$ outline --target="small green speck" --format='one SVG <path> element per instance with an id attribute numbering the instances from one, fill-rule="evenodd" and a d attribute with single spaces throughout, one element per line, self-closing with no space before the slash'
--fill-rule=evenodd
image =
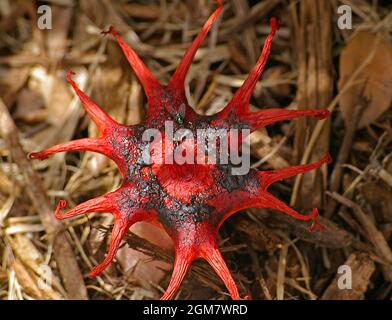
<path id="1" fill-rule="evenodd" d="M 182 115 L 178 113 L 177 112 L 175 119 L 178 124 L 182 125 L 184 121 L 184 119 Z"/>

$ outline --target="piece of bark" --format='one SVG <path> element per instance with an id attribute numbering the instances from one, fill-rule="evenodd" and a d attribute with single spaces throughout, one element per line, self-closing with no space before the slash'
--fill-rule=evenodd
<path id="1" fill-rule="evenodd" d="M 321 247 L 330 248 L 342 248 L 351 246 L 355 242 L 355 238 L 348 232 L 330 220 L 320 216 L 318 221 L 325 226 L 325 231 L 317 231 L 311 232 L 309 231 L 310 223 L 296 220 L 289 216 L 276 212 L 271 212 L 268 218 L 268 222 L 282 224 L 297 237 L 307 242 L 315 244 Z"/>
<path id="2" fill-rule="evenodd" d="M 351 289 L 339 289 L 339 278 L 345 275 L 338 273 L 329 286 L 324 292 L 320 300 L 355 300 L 364 299 L 364 295 L 366 292 L 370 282 L 370 279 L 375 270 L 375 265 L 373 261 L 368 254 L 359 252 L 353 252 L 349 257 L 344 264 L 345 265 L 351 268 L 352 281 L 352 285 Z"/>
<path id="3" fill-rule="evenodd" d="M 267 251 L 269 255 L 272 255 L 275 250 L 281 247 L 283 243 L 276 234 L 274 234 L 271 230 L 260 223 L 256 224 L 256 223 L 250 220 L 245 218 L 246 219 L 241 219 L 235 223 L 235 228 L 244 233 L 245 233 L 250 243 L 254 249 L 263 251 Z"/>
<path id="4" fill-rule="evenodd" d="M 373 182 L 366 182 L 359 186 L 359 190 L 366 200 L 371 206 L 374 213 L 378 221 L 385 222 L 392 222 L 392 195 L 390 191 L 384 188 Z"/>
<path id="5" fill-rule="evenodd" d="M 47 192 L 44 187 L 40 178 L 33 168 L 20 144 L 18 130 L 5 105 L 0 98 L 0 134 L 4 139 L 9 150 L 12 159 L 17 165 L 23 174 L 27 193 L 38 213 L 47 235 L 49 243 L 53 244 L 53 253 L 69 299 L 88 299 L 87 290 L 85 286 L 83 277 L 77 263 L 75 255 L 62 227 L 61 223 L 56 219 L 53 213 L 54 211 L 47 197 Z"/>
<path id="6" fill-rule="evenodd" d="M 368 241 L 374 246 L 374 250 L 381 259 L 386 263 L 382 265 L 382 268 L 385 280 L 392 282 L 392 251 L 388 243 L 381 232 L 377 228 L 373 222 L 358 204 L 336 193 L 327 193 L 332 197 L 344 205 L 350 208 L 364 230 L 367 236 Z"/>

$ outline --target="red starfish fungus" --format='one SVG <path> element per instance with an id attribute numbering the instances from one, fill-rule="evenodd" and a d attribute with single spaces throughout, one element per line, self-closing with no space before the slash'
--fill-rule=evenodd
<path id="1" fill-rule="evenodd" d="M 287 120 L 302 116 L 313 116 L 324 120 L 330 113 L 325 109 L 303 110 L 268 109 L 250 113 L 248 108 L 252 92 L 265 66 L 270 50 L 273 37 L 279 25 L 275 17 L 270 20 L 271 29 L 257 63 L 242 86 L 223 110 L 212 116 L 201 116 L 194 112 L 187 102 L 184 90 L 184 81 L 188 70 L 197 50 L 222 9 L 222 3 L 218 0 L 218 7 L 205 24 L 185 54 L 168 85 L 161 85 L 151 73 L 137 55 L 123 40 L 112 26 L 106 33 L 111 33 L 116 39 L 141 83 L 148 98 L 148 113 L 146 118 L 140 125 L 128 126 L 119 124 L 80 90 L 71 78 L 72 72 L 67 73 L 67 81 L 71 84 L 87 112 L 100 131 L 100 137 L 76 140 L 57 145 L 44 151 L 30 154 L 30 159 L 43 159 L 52 154 L 72 150 L 84 150 L 97 152 L 105 155 L 117 163 L 124 182 L 118 190 L 82 203 L 65 213 L 59 212 L 66 207 L 66 202 L 61 199 L 54 215 L 60 220 L 92 212 L 111 212 L 115 219 L 110 246 L 106 258 L 90 272 L 90 276 L 96 276 L 112 261 L 127 230 L 136 222 L 146 220 L 160 223 L 172 238 L 175 248 L 175 257 L 174 268 L 169 286 L 161 299 L 171 299 L 178 289 L 192 261 L 198 258 L 205 258 L 223 281 L 233 299 L 240 299 L 236 285 L 219 250 L 215 240 L 220 226 L 231 215 L 240 210 L 252 207 L 273 209 L 283 212 L 303 221 L 312 221 L 311 229 L 323 227 L 317 222 L 318 212 L 316 208 L 306 215 L 299 214 L 268 192 L 268 187 L 275 182 L 316 168 L 330 161 L 329 155 L 315 163 L 296 166 L 280 170 L 266 171 L 251 170 L 245 175 L 234 175 L 229 171 L 233 164 L 189 164 L 145 162 L 142 155 L 146 142 L 141 138 L 146 129 L 152 128 L 164 131 L 165 121 L 172 120 L 174 124 L 174 129 L 188 129 L 194 134 L 201 128 L 222 128 L 228 130 L 235 128 L 249 129 L 250 132 L 278 121 Z M 163 144 L 173 150 L 175 142 L 164 136 Z M 194 148 L 181 139 L 176 145 L 185 145 L 185 151 Z"/>

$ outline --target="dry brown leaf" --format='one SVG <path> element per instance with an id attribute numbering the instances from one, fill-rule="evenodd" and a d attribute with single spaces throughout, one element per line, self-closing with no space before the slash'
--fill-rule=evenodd
<path id="1" fill-rule="evenodd" d="M 16 110 L 14 114 L 14 118 L 22 120 L 28 123 L 38 123 L 46 121 L 47 117 L 47 110 L 43 106 L 44 103 L 42 97 L 38 95 L 32 91 L 28 89 L 22 89 L 18 96 L 17 101 L 17 106 Z"/>
<path id="2" fill-rule="evenodd" d="M 71 90 L 69 89 L 69 85 L 60 77 L 50 73 L 44 68 L 40 66 L 37 66 L 33 68 L 32 67 L 29 82 L 29 88 L 38 95 L 42 97 L 44 101 L 48 114 L 48 121 L 56 125 L 63 121 L 72 100 Z"/>
<path id="3" fill-rule="evenodd" d="M 14 190 L 18 188 L 16 184 L 15 186 L 12 181 L 3 173 L 0 170 L 0 192 L 4 192 L 6 194 L 11 194 Z"/>
<path id="4" fill-rule="evenodd" d="M 40 266 L 44 263 L 44 258 L 42 255 L 27 236 L 18 233 L 15 237 L 10 238 L 10 243 L 12 248 L 14 252 L 21 260 L 24 264 L 33 270 L 38 270 Z"/>
<path id="5" fill-rule="evenodd" d="M 14 101 L 16 94 L 24 85 L 29 75 L 30 69 L 25 67 L 20 68 L 13 68 L 6 71 L 0 70 L 0 95 L 6 104 L 7 105 L 11 105 Z"/>
<path id="6" fill-rule="evenodd" d="M 20 261 L 27 269 L 31 270 L 34 275 L 39 276 L 45 276 L 45 270 L 41 267 L 45 264 L 44 262 L 44 258 L 40 252 L 33 243 L 26 235 L 21 234 L 17 234 L 13 237 L 9 237 L 9 241 L 14 252 Z M 53 272 L 51 272 L 52 276 L 52 280 L 53 286 L 61 291 L 65 290 L 61 286 L 59 281 L 57 277 L 53 275 Z M 46 295 L 48 298 L 56 296 L 56 298 L 61 297 L 56 293 L 52 289 L 48 288 Z"/>
<path id="7" fill-rule="evenodd" d="M 19 283 L 23 289 L 27 294 L 39 299 L 43 298 L 41 291 L 40 291 L 31 275 L 24 266 L 22 262 L 18 259 L 15 259 L 13 264 L 13 268 L 15 272 L 16 277 Z"/>
<path id="8" fill-rule="evenodd" d="M 370 103 L 363 113 L 359 123 L 358 127 L 363 127 L 373 122 L 385 111 L 390 107 L 392 100 L 392 46 L 386 39 L 380 39 L 373 58 L 371 62 L 364 68 L 357 80 L 357 84 L 345 92 L 340 99 L 340 107 L 344 120 L 348 123 L 352 114 L 353 110 L 356 106 L 362 90 L 365 97 L 369 99 Z M 343 50 L 340 57 L 340 77 L 338 85 L 340 90 L 342 89 L 349 78 L 367 57 L 376 43 L 376 35 L 369 32 L 359 32 L 347 45 Z M 363 87 L 365 81 L 365 87 Z"/>
<path id="9" fill-rule="evenodd" d="M 126 246 L 125 248 L 120 249 L 117 255 L 117 259 L 119 263 L 125 271 L 133 270 L 132 276 L 140 281 L 148 281 L 154 283 L 159 283 L 165 275 L 164 270 L 170 269 L 170 265 L 165 262 L 159 261 L 149 260 L 149 257 L 141 252 Z M 131 230 L 140 237 L 166 250 L 173 248 L 171 240 L 163 229 L 148 223 L 138 223 L 133 226 Z"/>

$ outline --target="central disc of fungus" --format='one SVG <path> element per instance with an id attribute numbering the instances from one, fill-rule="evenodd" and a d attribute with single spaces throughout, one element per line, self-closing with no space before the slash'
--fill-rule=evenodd
<path id="1" fill-rule="evenodd" d="M 100 131 L 99 137 L 81 139 L 54 146 L 44 151 L 30 154 L 30 159 L 43 159 L 54 153 L 75 150 L 85 150 L 101 153 L 112 159 L 118 166 L 123 178 L 122 186 L 115 191 L 82 203 L 64 213 L 59 212 L 66 207 L 66 202 L 61 199 L 55 213 L 58 220 L 93 212 L 112 212 L 115 221 L 108 253 L 104 261 L 91 271 L 90 276 L 97 276 L 113 259 L 127 230 L 136 222 L 146 220 L 161 224 L 173 240 L 175 248 L 175 261 L 171 280 L 162 299 L 170 299 L 177 291 L 192 261 L 198 258 L 206 259 L 221 278 L 233 299 L 240 299 L 237 287 L 216 244 L 217 233 L 224 220 L 237 211 L 249 208 L 270 208 L 290 215 L 302 221 L 312 221 L 311 230 L 323 227 L 317 222 L 318 214 L 317 208 L 305 215 L 298 213 L 268 192 L 268 187 L 275 182 L 316 168 L 330 161 L 329 155 L 315 163 L 268 171 L 259 171 L 252 169 L 244 175 L 232 175 L 232 163 L 185 164 L 146 161 L 144 154 L 146 143 L 142 134 L 149 129 L 155 129 L 162 133 L 160 144 L 166 146 L 165 155 L 173 153 L 176 146 L 183 144 L 185 152 L 195 147 L 188 140 L 176 142 L 165 136 L 165 121 L 172 121 L 174 131 L 185 128 L 196 137 L 198 129 L 224 128 L 228 131 L 233 128 L 247 128 L 250 132 L 273 123 L 302 116 L 311 116 L 323 119 L 330 115 L 326 109 L 289 110 L 276 108 L 250 112 L 249 104 L 252 93 L 267 61 L 273 37 L 279 27 L 275 18 L 270 19 L 271 30 L 258 61 L 243 84 L 236 92 L 231 100 L 222 111 L 212 116 L 203 116 L 195 113 L 185 98 L 184 81 L 188 70 L 197 50 L 206 36 L 211 26 L 222 10 L 222 3 L 218 0 L 218 7 L 205 24 L 185 54 L 167 86 L 160 84 L 136 54 L 122 39 L 111 26 L 107 32 L 114 36 L 142 85 L 148 99 L 148 115 L 140 125 L 125 126 L 118 123 L 82 92 L 71 78 L 72 72 L 68 72 L 67 79 L 79 97 L 85 109 Z"/>
<path id="2" fill-rule="evenodd" d="M 153 174 L 162 188 L 167 194 L 176 198 L 183 202 L 189 202 L 195 195 L 204 193 L 214 186 L 215 182 L 212 175 L 213 166 L 194 164 L 186 164 L 180 165 L 172 164 L 174 165 L 157 166 L 153 166 L 152 171 Z M 177 179 L 181 176 L 181 180 Z"/>

